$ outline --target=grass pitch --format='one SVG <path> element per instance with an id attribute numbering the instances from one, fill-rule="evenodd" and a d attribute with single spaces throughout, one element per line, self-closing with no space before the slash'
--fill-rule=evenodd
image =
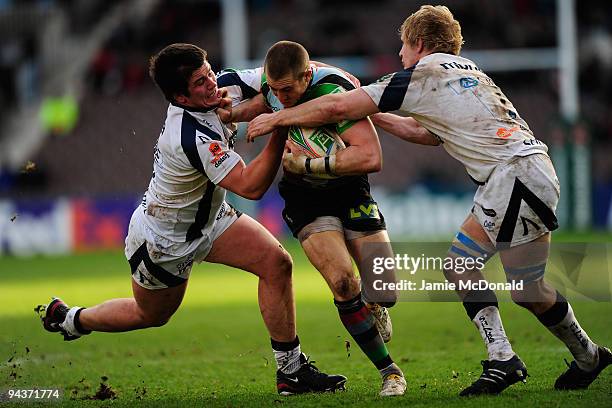
<path id="1" fill-rule="evenodd" d="M 308 263 L 299 247 L 293 241 L 288 248 L 295 260 L 294 287 L 296 294 L 299 333 L 303 350 L 312 357 L 323 371 L 345 374 L 348 378 L 347 391 L 334 394 L 280 397 L 275 392 L 275 365 L 266 331 L 259 314 L 256 298 L 256 278 L 244 272 L 214 265 L 202 264 L 194 268 L 183 305 L 165 327 L 120 334 L 97 333 L 73 342 L 63 342 L 60 335 L 44 332 L 33 310 L 35 304 L 47 302 L 51 295 L 59 295 L 71 305 L 91 305 L 112 297 L 131 296 L 129 268 L 121 252 L 24 259 L 0 258 L 0 293 L 4 302 L 0 312 L 0 389 L 41 388 L 55 387 L 64 390 L 62 406 L 104 405 L 123 406 L 143 405 L 148 406 L 367 406 L 454 407 L 490 405 L 515 407 L 612 406 L 612 369 L 607 369 L 588 391 L 558 392 L 552 389 L 555 378 L 566 368 L 562 358 L 572 359 L 568 351 L 527 312 L 510 303 L 500 303 L 504 324 L 515 350 L 527 364 L 531 376 L 526 384 L 516 384 L 499 396 L 459 399 L 458 392 L 477 378 L 481 371 L 479 360 L 486 358 L 484 344 L 459 303 L 401 303 L 392 309 L 394 336 L 389 347 L 392 356 L 405 372 L 409 385 L 405 397 L 383 399 L 377 396 L 381 384 L 378 373 L 352 341 L 340 323 L 329 291 L 320 276 Z M 574 302 L 574 311 L 595 342 L 612 346 L 612 303 Z M 90 399 L 100 390 L 100 382 L 115 393 L 116 398 L 103 401 Z"/>

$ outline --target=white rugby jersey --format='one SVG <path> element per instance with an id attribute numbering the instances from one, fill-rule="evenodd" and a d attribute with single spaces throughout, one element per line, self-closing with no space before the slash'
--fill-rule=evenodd
<path id="1" fill-rule="evenodd" d="M 145 223 L 154 233 L 173 242 L 188 242 L 207 234 L 211 230 L 219 211 L 223 211 L 222 207 L 226 193 L 225 189 L 216 186 L 242 158 L 232 150 L 235 134 L 222 123 L 214 111 L 193 111 L 170 104 L 167 111 L 167 117 L 154 151 L 154 172 L 142 202 L 141 207 L 146 215 Z"/>
<path id="2" fill-rule="evenodd" d="M 228 94 L 232 100 L 232 105 L 234 106 L 246 100 L 253 98 L 262 92 L 262 85 L 265 80 L 263 69 L 263 67 L 257 67 L 259 68 L 241 70 L 231 69 L 226 69 L 220 72 L 217 77 L 217 86 L 220 88 L 224 87 L 228 90 Z"/>
<path id="3" fill-rule="evenodd" d="M 381 112 L 398 110 L 409 114 L 423 126 L 440 138 L 447 152 L 463 164 L 471 178 L 480 183 L 484 183 L 497 165 L 507 161 L 515 156 L 525 156 L 536 153 L 547 153 L 547 146 L 535 138 L 532 132 L 509 100 L 487 75 L 478 68 L 475 63 L 463 57 L 442 53 L 434 53 L 423 58 L 413 67 L 382 77 L 376 82 L 362 88 L 377 105 Z"/>

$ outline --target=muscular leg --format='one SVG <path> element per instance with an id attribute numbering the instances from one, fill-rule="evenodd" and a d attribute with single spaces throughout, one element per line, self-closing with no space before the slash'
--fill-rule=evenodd
<path id="1" fill-rule="evenodd" d="M 493 290 L 472 290 L 468 288 L 458 292 L 468 315 L 478 329 L 487 348 L 488 360 L 483 363 L 483 371 L 480 377 L 469 386 L 460 392 L 459 396 L 467 396 L 499 393 L 509 386 L 519 381 L 525 381 L 527 374 L 527 370 L 524 364 L 513 351 L 504 329 L 499 312 L 497 298 Z M 474 216 L 470 214 L 454 239 L 448 256 L 458 258 L 481 258 L 488 259 L 495 253 L 495 249 L 484 230 Z M 483 279 L 480 270 L 476 269 L 460 275 L 457 271 L 445 271 L 445 275 L 458 283 L 463 280 L 469 281 Z"/>
<path id="2" fill-rule="evenodd" d="M 512 298 L 517 304 L 531 311 L 547 329 L 562 341 L 572 354 L 579 368 L 586 371 L 592 371 L 599 363 L 597 345 L 593 343 L 586 332 L 582 329 L 575 316 L 571 307 L 565 298 L 550 285 L 543 278 L 550 245 L 550 232 L 532 242 L 500 251 L 500 255 L 508 280 L 514 280 L 523 281 L 523 290 L 511 292 Z"/>
<path id="3" fill-rule="evenodd" d="M 515 354 L 505 333 L 499 312 L 497 297 L 492 290 L 478 290 L 460 289 L 460 281 L 476 281 L 484 279 L 480 270 L 475 269 L 459 273 L 450 269 L 444 271 L 446 278 L 457 285 L 457 292 L 461 299 L 468 315 L 478 329 L 487 348 L 489 360 L 507 360 L 512 358 Z M 486 233 L 474 216 L 470 214 L 463 224 L 453 243 L 449 252 L 450 257 L 458 258 L 466 256 L 488 258 L 494 254 L 495 250 Z"/>
<path id="4" fill-rule="evenodd" d="M 259 304 L 262 316 L 271 338 L 271 343 L 277 366 L 277 389 L 280 394 L 287 394 L 340 389 L 347 380 L 344 376 L 324 374 L 313 367 L 302 353 L 300 343 L 296 334 L 295 319 L 295 309 L 292 285 L 292 261 L 290 256 L 276 239 L 261 225 L 247 215 L 243 215 L 216 240 L 206 260 L 209 262 L 220 263 L 248 271 L 259 277 L 258 294 Z"/>
<path id="5" fill-rule="evenodd" d="M 279 342 L 291 342 L 296 338 L 295 315 L 295 309 L 292 285 L 292 261 L 290 256 L 274 236 L 261 225 L 247 215 L 244 214 L 216 239 L 211 250 L 206 259 L 207 262 L 220 263 L 250 272 L 259 277 L 258 297 L 261 314 L 272 339 Z"/>
<path id="6" fill-rule="evenodd" d="M 302 241 L 302 246 L 311 263 L 322 275 L 328 284 L 332 292 L 343 324 L 355 341 L 380 372 L 383 378 L 391 374 L 403 375 L 398 367 L 394 364 L 382 339 L 376 327 L 374 317 L 362 301 L 361 296 L 359 282 L 354 273 L 350 256 L 345 242 L 343 233 L 339 231 L 325 231 L 312 234 Z"/>
<path id="7" fill-rule="evenodd" d="M 373 259 L 377 257 L 390 258 L 394 257 L 393 250 L 390 244 L 390 240 L 386 230 L 382 230 L 373 234 L 346 241 L 350 253 L 358 266 L 362 280 L 365 285 L 364 290 L 364 296 L 368 302 L 375 302 L 386 307 L 391 307 L 397 302 L 397 295 L 395 291 L 376 291 L 370 286 L 375 279 L 380 279 L 386 282 L 396 282 L 395 270 L 386 270 L 383 274 L 374 276 L 372 271 Z"/>
<path id="8" fill-rule="evenodd" d="M 340 301 L 345 301 L 354 298 L 360 291 L 359 283 L 354 273 L 351 259 L 342 233 L 338 231 L 325 231 L 311 235 L 301 243 L 304 250 L 311 263 L 321 274 L 332 291 L 335 300 Z"/>
<path id="9" fill-rule="evenodd" d="M 80 325 L 86 330 L 109 332 L 120 332 L 164 325 L 178 308 L 183 298 L 187 284 L 187 282 L 171 288 L 156 290 L 145 289 L 132 280 L 132 286 L 134 298 L 113 299 L 89 308 L 83 309 L 79 317 Z"/>
<path id="10" fill-rule="evenodd" d="M 231 225 L 215 242 L 206 260 L 210 262 L 221 263 L 252 272 L 260 278 L 259 287 L 259 296 L 261 313 L 273 339 L 280 341 L 291 341 L 295 339 L 295 316 L 291 283 L 291 258 L 274 237 L 264 228 L 249 217 L 244 215 Z M 171 288 L 156 290 L 145 289 L 132 280 L 134 298 L 114 299 L 81 311 L 79 318 L 80 325 L 86 330 L 118 332 L 164 325 L 179 306 L 183 298 L 187 282 Z"/>
<path id="11" fill-rule="evenodd" d="M 279 371 L 286 374 L 296 373 L 300 369 L 302 362 L 302 355 L 300 343 L 296 333 L 295 316 L 295 309 L 292 285 L 292 261 L 290 256 L 272 234 L 260 224 L 248 216 L 243 214 L 238 220 L 216 239 L 206 261 L 214 263 L 219 263 L 241 269 L 252 273 L 259 278 L 258 289 L 258 300 L 261 314 L 271 338 L 271 343 Z M 277 386 L 283 387 L 286 385 L 279 385 L 277 375 Z"/>
<path id="12" fill-rule="evenodd" d="M 550 232 L 531 242 L 511 248 L 505 249 L 500 251 L 500 258 L 506 272 L 508 280 L 523 280 L 523 290 L 519 291 L 511 291 L 511 295 L 514 302 L 521 306 L 526 308 L 536 315 L 538 315 L 549 309 L 556 302 L 556 290 L 543 280 L 544 269 L 549 255 L 550 237 Z"/>
<path id="13" fill-rule="evenodd" d="M 460 228 L 459 234 L 466 237 L 474 243 L 490 256 L 495 253 L 494 245 L 490 241 L 486 233 L 471 213 L 466 219 Z M 485 280 L 480 270 L 476 269 L 468 270 L 462 273 L 458 273 L 451 269 L 444 269 L 445 278 L 456 285 L 457 292 L 461 300 L 464 300 L 470 289 L 460 288 L 460 282 L 475 282 L 481 280 Z M 480 256 L 479 251 L 474 251 L 468 246 L 461 242 L 460 238 L 456 238 L 450 251 L 448 256 L 453 257 L 463 257 L 454 251 L 469 251 L 470 255 L 475 256 Z"/>

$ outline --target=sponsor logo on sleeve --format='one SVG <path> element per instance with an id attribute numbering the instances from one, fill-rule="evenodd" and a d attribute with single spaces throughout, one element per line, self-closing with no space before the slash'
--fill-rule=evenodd
<path id="1" fill-rule="evenodd" d="M 219 144 L 215 142 L 214 142 L 209 145 L 209 150 L 212 155 L 216 158 L 217 158 L 223 155 L 224 152 Z"/>
<path id="2" fill-rule="evenodd" d="M 513 127 L 509 129 L 505 128 L 498 128 L 497 132 L 496 133 L 497 136 L 503 139 L 506 139 L 510 137 L 516 131 L 520 129 L 518 125 Z"/>
<path id="3" fill-rule="evenodd" d="M 214 142 L 209 145 L 209 150 L 213 157 L 211 161 L 215 168 L 218 168 L 223 162 L 229 158 L 229 153 L 223 150 L 219 144 L 215 142 Z"/>

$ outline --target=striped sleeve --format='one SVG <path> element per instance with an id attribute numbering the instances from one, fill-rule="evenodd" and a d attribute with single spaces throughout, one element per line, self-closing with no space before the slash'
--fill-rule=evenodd
<path id="1" fill-rule="evenodd" d="M 378 107 L 381 112 L 395 111 L 401 109 L 410 110 L 402 107 L 410 84 L 415 66 L 407 69 L 384 76 L 375 82 L 362 88 L 374 102 Z"/>
<path id="2" fill-rule="evenodd" d="M 241 70 L 227 69 L 220 72 L 217 77 L 217 84 L 219 88 L 226 87 L 234 105 L 235 105 L 245 100 L 250 99 L 260 93 L 261 89 L 261 81 L 263 70 L 264 69 L 260 67 L 255 69 Z"/>
<path id="3" fill-rule="evenodd" d="M 193 167 L 205 175 L 212 183 L 217 184 L 222 180 L 241 159 L 237 153 L 230 149 L 223 137 L 207 127 L 198 122 L 194 117 L 184 111 L 181 128 L 181 146 L 187 158 Z"/>

